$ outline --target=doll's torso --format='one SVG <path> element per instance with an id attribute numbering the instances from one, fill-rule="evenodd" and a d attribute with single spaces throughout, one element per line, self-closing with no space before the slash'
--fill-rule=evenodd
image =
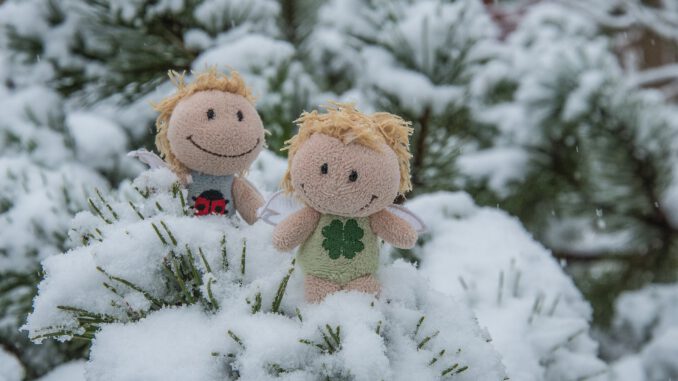
<path id="1" fill-rule="evenodd" d="M 297 256 L 297 260 L 307 275 L 311 275 L 337 283 L 342 285 L 362 276 L 375 273 L 379 264 L 379 255 L 380 241 L 372 231 L 368 217 L 356 218 L 344 217 L 322 214 L 316 228 L 309 238 L 300 246 Z"/>
<path id="2" fill-rule="evenodd" d="M 234 177 L 233 175 L 219 176 L 214 176 L 195 171 L 191 172 L 192 181 L 188 186 L 188 198 L 190 206 L 193 208 L 196 216 L 212 214 L 217 214 L 231 216 L 235 214 L 234 202 L 232 195 L 232 188 Z"/>

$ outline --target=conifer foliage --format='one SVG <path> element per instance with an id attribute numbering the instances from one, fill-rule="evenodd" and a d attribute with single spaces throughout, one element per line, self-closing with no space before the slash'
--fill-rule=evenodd
<path id="1" fill-rule="evenodd" d="M 196 218 L 189 214 L 179 184 L 167 168 L 145 173 L 133 183 L 123 184 L 117 196 L 103 197 L 93 202 L 92 211 L 78 214 L 70 237 L 84 244 L 65 254 L 51 257 L 44 262 L 45 277 L 25 328 L 33 340 L 56 339 L 94 341 L 87 370 L 91 380 L 136 380 L 307 379 L 413 379 L 504 380 L 505 371 L 487 333 L 478 327 L 469 309 L 430 289 L 414 267 L 401 261 L 387 266 L 382 275 L 386 283 L 382 298 L 359 294 L 337 294 L 319 306 L 303 303 L 302 280 L 290 257 L 276 252 L 268 239 L 260 238 L 271 235 L 271 227 L 260 224 L 250 227 L 217 216 Z M 149 367 L 148 356 L 157 357 L 159 361 Z"/>
<path id="2" fill-rule="evenodd" d="M 678 377 L 678 370 L 655 354 L 676 351 L 669 342 L 677 325 L 667 312 L 678 277 L 678 187 L 675 174 L 677 111 L 658 92 L 642 89 L 617 61 L 606 27 L 630 21 L 635 2 L 600 1 L 592 15 L 556 2 L 538 2 L 523 9 L 512 32 L 500 31 L 482 0 L 254 0 L 0 0 L 0 368 L 13 380 L 36 379 L 61 362 L 88 357 L 87 374 L 90 380 L 257 379 L 434 379 L 597 380 L 603 378 L 653 380 Z M 216 218 L 189 218 L 173 175 L 163 170 L 144 172 L 124 157 L 126 151 L 145 145 L 151 149 L 154 113 L 149 103 L 172 92 L 166 70 L 201 70 L 211 66 L 238 70 L 253 89 L 270 148 L 255 163 L 248 177 L 268 191 L 273 191 L 286 164 L 274 155 L 295 132 L 294 121 L 301 113 L 332 100 L 353 101 L 364 111 L 389 111 L 413 122 L 413 206 L 432 227 L 412 252 L 384 250 L 383 295 L 379 300 L 341 293 L 314 307 L 302 303 L 300 275 L 291 258 L 272 251 L 266 225 L 236 226 Z M 596 358 L 597 346 L 587 331 L 593 318 L 604 343 L 601 352 L 611 367 Z M 667 6 L 658 30 L 670 38 L 674 9 Z M 72 361 L 53 374 L 83 375 L 84 363 Z M 560 260 L 591 304 L 592 310 L 549 254 Z M 517 217 L 538 244 L 512 219 L 488 208 L 500 208 Z M 645 305 L 653 318 L 634 314 Z M 153 362 L 139 360 L 154 352 Z M 627 13 L 605 16 L 618 8 Z M 434 292 L 421 278 L 430 278 Z"/>

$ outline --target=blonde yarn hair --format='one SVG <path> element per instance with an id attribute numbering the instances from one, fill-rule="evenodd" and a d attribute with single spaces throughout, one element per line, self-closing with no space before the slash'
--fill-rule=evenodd
<path id="1" fill-rule="evenodd" d="M 316 110 L 305 112 L 295 121 L 299 129 L 297 135 L 286 141 L 283 150 L 288 150 L 288 166 L 283 178 L 281 186 L 285 192 L 289 193 L 293 191 L 291 171 L 291 163 L 298 150 L 313 134 L 320 133 L 339 139 L 345 144 L 356 143 L 378 151 L 386 144 L 394 151 L 398 158 L 400 173 L 399 193 L 404 194 L 412 189 L 410 177 L 410 160 L 412 156 L 409 149 L 409 138 L 413 131 L 411 123 L 398 116 L 388 113 L 380 112 L 369 115 L 359 112 L 352 103 L 331 102 L 330 104 L 322 107 L 327 111 L 323 114 Z"/>
<path id="2" fill-rule="evenodd" d="M 254 105 L 255 100 L 250 90 L 246 85 L 242 77 L 235 71 L 230 71 L 230 76 L 218 71 L 215 67 L 211 67 L 206 70 L 195 74 L 195 79 L 190 83 L 186 83 L 185 72 L 180 73 L 169 70 L 168 75 L 170 80 L 177 88 L 176 92 L 153 105 L 154 109 L 160 113 L 156 120 L 156 133 L 155 144 L 161 156 L 168 164 L 171 169 L 180 176 L 186 176 L 190 171 L 178 159 L 171 150 L 168 135 L 168 124 L 173 112 L 180 101 L 198 92 L 214 90 L 241 95 Z"/>

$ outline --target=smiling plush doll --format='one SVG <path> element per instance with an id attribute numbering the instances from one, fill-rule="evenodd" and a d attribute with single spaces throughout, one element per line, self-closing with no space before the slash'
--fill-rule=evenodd
<path id="1" fill-rule="evenodd" d="M 297 260 L 305 274 L 305 291 L 308 302 L 319 302 L 328 294 L 342 290 L 355 290 L 375 294 L 380 292 L 380 284 L 374 275 L 378 268 L 381 239 L 398 248 L 410 248 L 415 245 L 418 235 L 418 227 L 424 228 L 419 219 L 404 208 L 392 204 L 397 196 L 411 189 L 409 166 L 409 136 L 412 131 L 408 123 L 399 117 L 388 113 L 362 114 L 353 105 L 336 103 L 330 106 L 325 114 L 314 111 L 302 114 L 297 121 L 299 133 L 286 143 L 289 151 L 288 168 L 282 183 L 283 190 L 304 204 L 284 219 L 279 219 L 273 235 L 273 243 L 280 251 L 289 251 L 298 246 Z M 270 199 L 263 211 L 265 221 L 278 214 Z"/>
<path id="2" fill-rule="evenodd" d="M 154 106 L 160 113 L 156 122 L 157 131 L 156 146 L 169 167 L 176 173 L 182 183 L 187 186 L 189 203 L 196 215 L 215 214 L 233 216 L 237 211 L 248 224 L 256 222 L 256 210 L 264 203 L 261 195 L 243 176 L 265 145 L 263 123 L 254 106 L 253 97 L 238 73 L 232 72 L 229 77 L 213 68 L 197 74 L 193 82 L 189 84 L 185 83 L 184 75 L 170 71 L 170 78 L 177 87 L 176 92 Z"/>

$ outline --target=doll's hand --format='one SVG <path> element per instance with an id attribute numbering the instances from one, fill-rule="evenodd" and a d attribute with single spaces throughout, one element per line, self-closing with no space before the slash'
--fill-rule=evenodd
<path id="1" fill-rule="evenodd" d="M 415 246 L 418 236 L 416 230 L 407 222 L 386 209 L 385 209 L 370 216 L 370 225 L 374 233 L 388 243 L 395 247 L 403 249 L 409 249 Z"/>
<path id="2" fill-rule="evenodd" d="M 280 251 L 290 251 L 305 241 L 313 232 L 317 226 L 320 217 L 320 213 L 309 207 L 304 208 L 294 213 L 277 225 L 274 230 L 272 240 L 275 247 Z"/>
<path id="3" fill-rule="evenodd" d="M 264 199 L 254 186 L 244 179 L 239 177 L 235 177 L 233 183 L 233 194 L 235 202 L 235 207 L 245 221 L 251 225 L 257 220 L 257 210 L 264 205 Z"/>

